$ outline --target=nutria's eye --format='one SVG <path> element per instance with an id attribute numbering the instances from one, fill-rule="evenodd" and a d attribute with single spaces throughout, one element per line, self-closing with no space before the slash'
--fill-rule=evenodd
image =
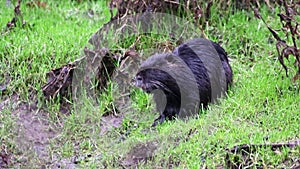
<path id="1" fill-rule="evenodd" d="M 138 81 L 142 81 L 142 77 L 141 76 L 137 76 L 136 79 Z"/>

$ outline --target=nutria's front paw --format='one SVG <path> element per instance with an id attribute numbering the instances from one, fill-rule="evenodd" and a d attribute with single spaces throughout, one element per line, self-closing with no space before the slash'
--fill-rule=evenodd
<path id="1" fill-rule="evenodd" d="M 162 124 L 165 120 L 165 116 L 164 115 L 160 115 L 157 119 L 155 119 L 151 127 L 154 127 L 158 125 L 158 124 Z"/>

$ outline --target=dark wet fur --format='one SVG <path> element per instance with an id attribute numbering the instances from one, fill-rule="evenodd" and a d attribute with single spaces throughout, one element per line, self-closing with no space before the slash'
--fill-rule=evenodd
<path id="1" fill-rule="evenodd" d="M 148 93 L 154 93 L 154 100 L 156 103 L 157 110 L 160 112 L 160 116 L 155 120 L 152 126 L 162 123 L 166 119 L 172 119 L 178 115 L 180 110 L 181 104 L 181 95 L 179 87 L 175 79 L 165 71 L 158 69 L 150 68 L 146 68 L 146 69 L 139 71 L 136 77 L 136 85 L 141 88 Z M 185 44 L 181 44 L 174 52 L 173 50 L 173 55 L 177 56 L 183 60 L 187 65 L 190 70 L 193 74 L 198 86 L 200 97 L 200 103 L 198 107 L 202 106 L 202 107 L 206 108 L 211 100 L 211 86 L 207 71 L 203 63 L 196 53 Z M 213 46 L 217 52 L 219 56 L 224 70 L 225 70 L 226 82 L 226 91 L 232 82 L 232 71 L 228 59 L 227 54 L 223 48 L 219 45 L 213 42 L 211 42 Z M 171 67 L 168 62 L 160 61 L 168 58 L 164 56 L 152 56 L 146 60 L 144 66 L 148 62 L 152 62 L 156 64 L 162 64 L 159 66 L 164 66 L 173 68 L 175 72 L 179 72 L 178 73 L 179 78 L 184 72 L 182 67 Z M 155 93 L 158 92 L 154 89 L 159 89 L 164 92 L 165 98 L 161 97 L 161 94 Z M 188 91 L 188 87 L 184 90 Z M 208 65 L 211 66 L 216 66 L 214 65 Z M 153 63 L 149 63 L 150 65 Z"/>
<path id="2" fill-rule="evenodd" d="M 182 44 L 184 45 L 179 46 L 177 51 L 175 54 L 181 58 L 188 66 L 192 72 L 193 73 L 198 85 L 200 96 L 200 101 L 202 104 L 204 108 L 206 108 L 208 104 L 211 100 L 210 101 L 211 95 L 211 87 L 207 71 L 205 67 L 204 68 L 203 63 L 194 51 L 187 46 L 188 45 Z"/>
<path id="3" fill-rule="evenodd" d="M 154 94 L 154 99 L 156 103 L 156 106 L 159 112 L 160 112 L 160 116 L 154 121 L 153 126 L 155 126 L 159 123 L 161 123 L 166 119 L 170 120 L 174 118 L 176 114 L 178 114 L 181 104 L 181 96 L 180 92 L 179 87 L 176 82 L 176 80 L 167 73 L 161 70 L 155 69 L 148 69 L 141 71 L 137 74 L 145 78 L 147 80 L 143 83 L 147 86 L 145 91 L 148 93 L 153 92 L 153 90 L 158 89 L 163 89 L 164 95 L 165 93 L 166 98 L 161 98 L 159 94 Z M 164 109 L 163 111 L 165 103 L 166 105 L 165 111 Z"/>
<path id="4" fill-rule="evenodd" d="M 222 65 L 225 71 L 226 78 L 227 90 L 228 88 L 232 83 L 233 81 L 233 76 L 231 67 L 229 63 L 228 57 L 226 51 L 218 44 L 214 42 L 212 42 L 213 45 L 216 50 L 217 51 L 222 63 Z"/>

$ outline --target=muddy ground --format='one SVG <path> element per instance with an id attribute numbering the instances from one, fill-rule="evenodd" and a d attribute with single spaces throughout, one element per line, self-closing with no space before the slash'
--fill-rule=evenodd
<path id="1" fill-rule="evenodd" d="M 13 95 L 12 97 L 6 99 L 0 103 L 0 111 L 4 110 L 6 106 L 12 106 L 11 115 L 15 122 L 12 131 L 14 132 L 11 144 L 15 145 L 15 152 L 6 151 L 9 149 L 6 143 L 2 143 L 0 155 L 0 168 L 29 168 L 66 168 L 70 169 L 79 167 L 77 162 L 87 157 L 74 157 L 63 159 L 54 153 L 49 152 L 51 141 L 53 142 L 61 132 L 63 125 L 63 119 L 59 120 L 62 123 L 55 123 L 51 122 L 49 112 L 42 108 L 38 108 L 37 103 L 29 103 L 21 102 L 17 95 Z M 119 127 L 122 122 L 122 118 L 110 115 L 102 118 L 103 121 L 100 135 L 104 134 L 113 127 Z M 60 113 L 65 113 L 66 109 L 62 108 Z"/>

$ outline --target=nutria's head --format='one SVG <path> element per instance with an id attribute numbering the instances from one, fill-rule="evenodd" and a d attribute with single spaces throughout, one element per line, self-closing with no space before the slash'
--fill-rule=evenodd
<path id="1" fill-rule="evenodd" d="M 135 86 L 142 89 L 144 91 L 148 93 L 152 93 L 150 92 L 154 90 L 157 89 L 157 85 L 154 85 L 158 83 L 156 82 L 154 82 L 154 80 L 152 76 L 153 76 L 152 70 L 148 69 L 144 70 L 143 70 L 137 73 L 134 79 Z"/>
<path id="2" fill-rule="evenodd" d="M 151 56 L 146 60 L 142 64 L 138 72 L 133 80 L 136 87 L 140 88 L 144 91 L 148 93 L 153 93 L 153 91 L 158 89 L 162 91 L 166 94 L 170 96 L 174 96 L 179 97 L 180 95 L 180 91 L 178 83 L 181 84 L 186 84 L 187 76 L 191 77 L 195 77 L 192 73 L 186 72 L 190 70 L 183 61 L 177 56 L 172 53 L 163 53 L 161 54 L 156 54 Z"/>
<path id="3" fill-rule="evenodd" d="M 148 93 L 150 93 L 155 90 L 158 89 L 162 90 L 168 93 L 173 93 L 172 91 L 175 86 L 177 87 L 176 82 L 169 74 L 161 70 L 155 69 L 145 69 L 140 71 L 136 74 L 136 75 L 134 79 L 135 86 L 142 89 L 144 91 Z"/>

